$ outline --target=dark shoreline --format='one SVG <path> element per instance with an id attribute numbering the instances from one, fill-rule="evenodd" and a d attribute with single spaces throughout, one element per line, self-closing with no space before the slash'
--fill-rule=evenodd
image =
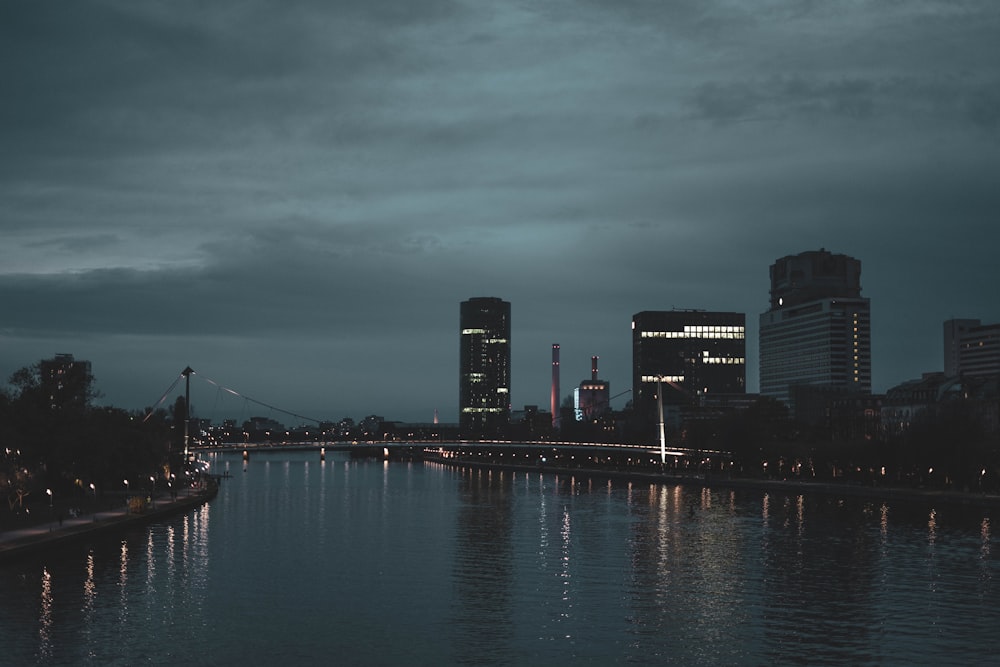
<path id="1" fill-rule="evenodd" d="M 643 482 L 655 484 L 683 485 L 710 488 L 746 489 L 797 494 L 804 493 L 867 498 L 872 500 L 899 501 L 932 505 L 943 504 L 989 508 L 1000 508 L 1000 495 L 957 491 L 924 489 L 890 486 L 871 486 L 849 483 L 816 482 L 796 480 L 781 480 L 734 477 L 723 474 L 696 475 L 634 471 L 586 467 L 562 467 L 542 465 L 524 465 L 474 461 L 465 459 L 424 456 L 425 461 L 459 468 L 464 467 L 480 469 L 505 470 L 570 475 L 592 479 Z"/>
<path id="2" fill-rule="evenodd" d="M 123 510 L 101 518 L 67 521 L 54 529 L 46 525 L 0 533 L 0 564 L 30 555 L 105 534 L 122 532 L 191 510 L 204 504 L 216 496 L 218 491 L 218 483 L 211 480 L 204 489 L 170 500 L 158 499 L 156 508 L 150 508 L 141 513 L 129 513 Z"/>

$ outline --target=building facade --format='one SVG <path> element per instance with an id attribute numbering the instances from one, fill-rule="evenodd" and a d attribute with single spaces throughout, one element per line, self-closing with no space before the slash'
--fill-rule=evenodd
<path id="1" fill-rule="evenodd" d="M 93 379 L 90 362 L 76 359 L 72 354 L 56 354 L 54 358 L 39 361 L 39 371 L 41 387 L 45 391 L 49 406 L 52 410 L 67 409 L 81 409 L 87 406 L 91 400 Z"/>
<path id="2" fill-rule="evenodd" d="M 633 365 L 633 408 L 638 419 L 647 426 L 657 421 L 657 380 L 664 391 L 663 403 L 667 405 L 691 404 L 707 394 L 745 394 L 745 313 L 711 312 L 696 310 L 673 310 L 669 311 L 645 311 L 635 314 L 632 319 Z"/>
<path id="3" fill-rule="evenodd" d="M 949 377 L 964 376 L 989 376 L 1000 375 L 1000 324 L 991 324 L 983 325 L 979 319 L 952 319 L 944 322 L 944 374 Z"/>
<path id="4" fill-rule="evenodd" d="M 609 382 L 599 379 L 598 368 L 598 356 L 592 356 L 592 363 L 591 378 L 580 383 L 574 391 L 574 408 L 576 420 L 589 422 L 601 418 L 610 411 L 610 386 Z"/>
<path id="5" fill-rule="evenodd" d="M 770 309 L 760 316 L 759 344 L 760 356 L 760 394 L 785 402 L 792 416 L 796 416 L 795 396 L 807 387 L 828 389 L 839 392 L 871 394 L 871 378 L 870 301 L 861 296 L 861 261 L 821 249 L 779 259 L 770 268 Z"/>
<path id="6" fill-rule="evenodd" d="M 460 319 L 460 428 L 465 435 L 496 435 L 509 425 L 511 405 L 510 388 L 510 303 L 496 297 L 480 297 L 461 302 Z"/>

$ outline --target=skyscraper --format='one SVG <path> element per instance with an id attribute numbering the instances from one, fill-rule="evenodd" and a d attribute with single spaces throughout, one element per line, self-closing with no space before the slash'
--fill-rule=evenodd
<path id="1" fill-rule="evenodd" d="M 460 321 L 461 332 L 460 347 L 460 427 L 464 434 L 495 435 L 510 423 L 510 303 L 494 297 L 480 297 L 461 302 Z"/>
<path id="2" fill-rule="evenodd" d="M 673 310 L 669 311 L 645 311 L 635 314 L 632 319 L 633 363 L 633 406 L 638 417 L 647 426 L 656 422 L 656 395 L 658 378 L 664 393 L 663 401 L 667 404 L 693 403 L 700 394 L 745 394 L 745 314 L 732 312 L 709 312 L 698 310 Z"/>
<path id="3" fill-rule="evenodd" d="M 796 415 L 795 396 L 805 390 L 871 393 L 870 299 L 861 297 L 861 261 L 848 256 L 821 249 L 779 259 L 770 267 L 770 309 L 760 316 L 760 394 L 783 401 L 789 407 L 792 415 Z"/>
<path id="4" fill-rule="evenodd" d="M 83 409 L 93 397 L 91 366 L 90 361 L 76 360 L 72 354 L 56 354 L 55 358 L 39 361 L 40 385 L 47 396 L 49 405 L 53 410 L 62 409 Z"/>

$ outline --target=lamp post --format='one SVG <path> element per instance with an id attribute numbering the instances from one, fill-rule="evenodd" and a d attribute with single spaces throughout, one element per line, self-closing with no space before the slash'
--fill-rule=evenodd
<path id="1" fill-rule="evenodd" d="M 45 493 L 49 496 L 50 516 L 50 533 L 52 530 L 53 506 L 53 493 L 51 489 L 47 488 Z"/>
<path id="2" fill-rule="evenodd" d="M 93 514 L 93 518 L 96 523 L 97 496 L 96 498 L 96 487 L 94 483 L 90 483 L 89 486 L 93 494 L 94 499 Z"/>
<path id="3" fill-rule="evenodd" d="M 150 475 L 149 479 L 151 483 L 150 500 L 151 507 L 155 509 L 155 477 Z"/>
<path id="4" fill-rule="evenodd" d="M 129 482 L 127 478 L 123 480 L 124 485 L 126 489 L 126 496 L 125 501 L 126 509 L 128 512 L 129 506 Z"/>

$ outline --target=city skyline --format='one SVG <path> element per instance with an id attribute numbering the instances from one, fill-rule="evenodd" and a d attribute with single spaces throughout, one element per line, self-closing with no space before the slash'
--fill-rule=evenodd
<path id="1" fill-rule="evenodd" d="M 1000 210 L 1000 95 L 1000 6 L 981 2 L 857 3 L 845 8 L 780 0 L 752 8 L 724 3 L 560 2 L 538 8 L 441 1 L 394 7 L 386 3 L 181 3 L 170 10 L 116 1 L 53 8 L 40 3 L 6 3 L 0 11 L 0 234 L 0 376 L 63 352 L 91 362 L 101 403 L 137 410 L 154 403 L 185 366 L 256 399 L 324 419 L 378 412 L 399 420 L 457 422 L 457 304 L 474 295 L 492 295 L 512 303 L 511 404 L 549 406 L 552 343 L 560 343 L 563 395 L 588 376 L 595 354 L 613 395 L 631 386 L 630 319 L 637 312 L 691 308 L 747 314 L 747 392 L 758 391 L 758 316 L 768 309 L 768 267 L 778 258 L 822 247 L 864 262 L 863 297 L 871 299 L 872 392 L 942 368 L 942 322 L 956 317 L 999 323 L 996 210 Z M 208 418 L 228 397 L 199 386 L 192 402 Z"/>

